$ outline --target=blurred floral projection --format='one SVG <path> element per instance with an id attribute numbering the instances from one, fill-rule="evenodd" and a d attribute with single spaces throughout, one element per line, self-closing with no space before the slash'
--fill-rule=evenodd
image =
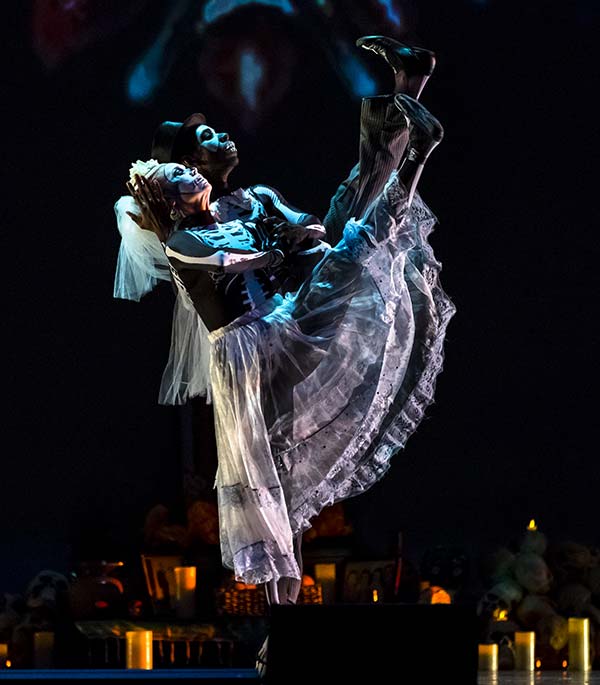
<path id="1" fill-rule="evenodd" d="M 329 65 L 337 74 L 351 96 L 362 97 L 375 93 L 378 87 L 377 74 L 370 54 L 356 49 L 354 42 L 369 27 L 368 33 L 383 33 L 401 40 L 411 33 L 414 22 L 414 8 L 410 0 L 362 0 L 358 3 L 342 0 L 173 0 L 167 3 L 158 3 L 152 0 L 35 0 L 33 10 L 33 44 L 36 54 L 48 70 L 57 70 L 79 54 L 92 55 L 93 47 L 117 36 L 126 42 L 129 35 L 154 19 L 154 31 L 148 45 L 132 62 L 123 76 L 125 96 L 133 106 L 148 106 L 167 86 L 174 67 L 182 59 L 191 56 L 195 63 L 198 83 L 209 96 L 227 105 L 246 129 L 253 129 L 265 114 L 284 97 L 290 86 L 290 79 L 295 65 L 302 64 L 305 50 L 320 50 Z"/>

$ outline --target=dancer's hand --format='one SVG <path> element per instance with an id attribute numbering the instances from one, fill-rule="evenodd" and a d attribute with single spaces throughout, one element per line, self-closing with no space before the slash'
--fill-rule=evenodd
<path id="1" fill-rule="evenodd" d="M 280 221 L 273 224 L 273 232 L 271 237 L 273 244 L 289 254 L 298 251 L 302 243 L 308 239 L 319 239 L 323 236 L 325 232 L 323 228 L 319 226 L 306 226 L 299 224 L 295 224 L 285 221 Z"/>
<path id="2" fill-rule="evenodd" d="M 130 217 L 140 228 L 154 232 L 161 242 L 165 242 L 171 232 L 173 225 L 173 221 L 170 216 L 170 209 L 165 199 L 161 188 L 157 181 L 149 182 L 145 177 L 137 175 L 134 178 L 135 184 L 130 182 L 126 183 L 127 188 L 136 201 L 142 215 L 127 212 Z"/>

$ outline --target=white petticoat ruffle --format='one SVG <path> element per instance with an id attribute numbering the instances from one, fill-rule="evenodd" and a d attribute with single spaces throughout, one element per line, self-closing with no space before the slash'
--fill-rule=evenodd
<path id="1" fill-rule="evenodd" d="M 416 429 L 433 398 L 436 378 L 442 368 L 446 326 L 456 310 L 439 283 L 440 266 L 427 240 L 436 220 L 417 195 L 407 213 L 407 193 L 394 174 L 367 219 L 347 222 L 342 241 L 326 255 L 297 293 L 283 297 L 278 295 L 262 307 L 207 335 L 210 343 L 210 383 L 213 400 L 219 465 L 216 481 L 219 503 L 222 562 L 244 583 L 261 583 L 282 577 L 301 577 L 293 552 L 293 537 L 310 527 L 311 521 L 324 507 L 365 491 L 385 474 L 392 458 Z"/>

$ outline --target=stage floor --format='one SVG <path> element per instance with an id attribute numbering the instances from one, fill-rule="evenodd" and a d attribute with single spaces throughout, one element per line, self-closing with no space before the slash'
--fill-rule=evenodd
<path id="1" fill-rule="evenodd" d="M 519 671 L 499 671 L 495 673 L 483 672 L 479 672 L 478 677 L 478 685 L 600 685 L 600 671 L 590 671 L 586 673 L 572 672 L 567 672 L 562 671 L 537 671 L 530 673 Z"/>
<path id="2" fill-rule="evenodd" d="M 23 670 L 0 670 L 0 680 L 19 681 L 20 685 L 33 681 L 76 682 L 105 680 L 109 681 L 132 682 L 185 681 L 189 680 L 219 683 L 236 683 L 242 681 L 246 683 L 260 683 L 255 669 L 158 669 L 150 671 L 138 671 L 113 669 L 67 670 L 56 669 L 48 670 Z M 600 670 L 585 673 L 570 673 L 562 671 L 537 671 L 531 674 L 517 671 L 479 672 L 476 685 L 600 685 Z M 457 682 L 449 671 L 448 682 Z M 423 683 L 417 677 L 414 682 Z M 466 683 L 457 685 L 471 685 Z"/>

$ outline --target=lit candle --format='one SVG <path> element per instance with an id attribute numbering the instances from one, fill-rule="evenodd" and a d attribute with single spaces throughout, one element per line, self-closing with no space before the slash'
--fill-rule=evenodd
<path id="1" fill-rule="evenodd" d="M 196 611 L 196 566 L 186 566 L 184 567 L 174 567 L 175 585 L 175 612 L 177 617 L 183 619 L 194 618 Z"/>
<path id="2" fill-rule="evenodd" d="M 535 670 L 535 631 L 515 631 L 514 637 L 515 653 L 515 670 L 531 671 Z"/>
<path id="3" fill-rule="evenodd" d="M 54 632 L 46 631 L 34 632 L 33 649 L 33 657 L 34 668 L 39 668 L 44 669 L 53 667 L 54 638 Z"/>
<path id="4" fill-rule="evenodd" d="M 543 556 L 546 550 L 547 544 L 546 536 L 538 529 L 535 519 L 531 519 L 526 529 L 520 545 L 520 552 L 532 552 Z"/>
<path id="5" fill-rule="evenodd" d="M 151 670 L 153 666 L 152 642 L 153 634 L 151 630 L 126 631 L 126 668 L 131 669 L 140 669 Z"/>
<path id="6" fill-rule="evenodd" d="M 478 668 L 482 671 L 498 671 L 498 644 L 494 643 L 488 644 L 478 644 Z"/>
<path id="7" fill-rule="evenodd" d="M 586 671 L 590 669 L 590 631 L 588 618 L 574 618 L 570 617 L 568 620 L 568 666 L 569 670 Z"/>
<path id="8" fill-rule="evenodd" d="M 317 583 L 321 585 L 322 589 L 323 603 L 334 603 L 335 599 L 336 573 L 336 563 L 317 563 L 314 567 L 315 579 Z"/>

